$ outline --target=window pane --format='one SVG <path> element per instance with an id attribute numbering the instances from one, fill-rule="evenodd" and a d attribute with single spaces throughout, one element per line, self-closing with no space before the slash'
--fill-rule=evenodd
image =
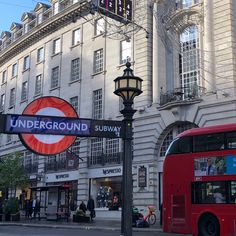
<path id="1" fill-rule="evenodd" d="M 4 110 L 5 102 L 5 94 L 2 94 L 0 100 L 0 111 Z"/>
<path id="2" fill-rule="evenodd" d="M 26 100 L 27 96 L 27 88 L 28 90 L 27 86 L 27 82 L 23 82 L 25 83 L 22 83 L 22 87 L 21 100 L 22 101 Z"/>
<path id="3" fill-rule="evenodd" d="M 80 29 L 76 29 L 78 30 L 74 30 L 73 33 L 73 39 L 72 44 L 75 45 L 79 43 L 80 43 L 81 38 L 81 34 L 80 31 L 81 33 Z"/>
<path id="4" fill-rule="evenodd" d="M 103 18 L 99 18 L 101 19 L 96 20 L 95 25 L 95 36 L 99 35 L 103 33 L 104 33 L 105 29 L 105 20 Z"/>
<path id="5" fill-rule="evenodd" d="M 35 95 L 37 95 L 41 94 L 42 90 L 42 75 L 38 75 L 37 77 L 36 75 L 35 88 Z"/>
<path id="6" fill-rule="evenodd" d="M 103 71 L 103 49 L 101 49 L 94 52 L 94 73 L 97 73 Z"/>
<path id="7" fill-rule="evenodd" d="M 44 59 L 44 48 L 43 47 L 39 49 L 38 48 L 37 55 L 37 62 L 42 62 Z"/>
<path id="8" fill-rule="evenodd" d="M 71 98 L 70 99 L 70 103 L 76 111 L 77 113 L 78 111 L 78 96 L 76 96 Z"/>
<path id="9" fill-rule="evenodd" d="M 23 71 L 29 69 L 29 56 L 27 56 L 24 58 Z"/>
<path id="10" fill-rule="evenodd" d="M 10 91 L 10 96 L 9 105 L 10 107 L 14 106 L 15 102 L 15 88 L 12 88 Z"/>
<path id="11" fill-rule="evenodd" d="M 17 63 L 15 63 L 12 67 L 12 77 L 13 77 L 17 76 Z"/>
<path id="12" fill-rule="evenodd" d="M 121 42 L 121 59 L 120 63 L 123 64 L 124 64 L 129 61 L 131 61 L 131 42 L 128 42 L 125 40 Z"/>
<path id="13" fill-rule="evenodd" d="M 2 76 L 2 83 L 5 83 L 7 80 L 7 71 L 5 71 L 7 70 L 3 71 Z"/>
<path id="14" fill-rule="evenodd" d="M 59 67 L 56 67 L 52 69 L 51 80 L 51 89 L 56 88 L 59 86 Z"/>
<path id="15" fill-rule="evenodd" d="M 93 92 L 93 118 L 96 119 L 102 119 L 102 89 L 100 89 Z"/>
<path id="16" fill-rule="evenodd" d="M 80 59 L 78 58 L 73 60 L 72 59 L 71 66 L 71 81 L 74 81 L 79 80 L 80 76 Z"/>
<path id="17" fill-rule="evenodd" d="M 53 41 L 53 54 L 56 54 L 60 52 L 61 50 L 61 42 L 60 38 Z"/>

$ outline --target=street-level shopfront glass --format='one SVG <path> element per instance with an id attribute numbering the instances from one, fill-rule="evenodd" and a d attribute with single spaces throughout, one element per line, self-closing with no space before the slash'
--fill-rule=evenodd
<path id="1" fill-rule="evenodd" d="M 117 177 L 113 177 L 97 178 L 91 179 L 91 187 L 90 192 L 95 201 L 95 207 L 98 208 L 107 208 L 110 210 L 118 210 L 121 206 L 121 200 L 122 202 L 121 193 L 121 189 L 122 177 L 120 176 L 115 176 Z"/>

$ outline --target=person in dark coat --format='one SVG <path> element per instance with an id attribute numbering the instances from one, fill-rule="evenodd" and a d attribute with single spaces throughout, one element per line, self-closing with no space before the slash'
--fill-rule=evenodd
<path id="1" fill-rule="evenodd" d="M 31 204 L 30 200 L 27 199 L 25 202 L 25 216 L 27 219 L 31 218 L 32 212 L 32 202 Z"/>
<path id="2" fill-rule="evenodd" d="M 95 204 L 93 199 L 92 196 L 90 196 L 87 204 L 87 208 L 90 212 L 90 218 L 92 222 L 94 217 L 95 219 Z"/>
<path id="3" fill-rule="evenodd" d="M 79 209 L 83 211 L 84 213 L 85 214 L 87 210 L 87 208 L 84 202 L 82 201 L 79 207 Z"/>

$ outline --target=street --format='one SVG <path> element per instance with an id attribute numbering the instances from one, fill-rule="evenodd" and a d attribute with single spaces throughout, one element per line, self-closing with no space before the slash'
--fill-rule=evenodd
<path id="1" fill-rule="evenodd" d="M 1 225 L 0 228 L 0 236 L 79 236 L 95 236 L 93 235 L 100 236 L 120 236 L 120 232 L 116 230 L 112 231 L 113 230 L 90 230 L 78 229 L 74 229 L 66 228 L 68 229 L 49 228 L 35 227 L 13 226 L 5 226 Z M 148 232 L 148 236 L 182 236 L 179 234 L 170 234 L 159 232 Z M 147 235 L 147 231 L 145 232 L 133 232 L 133 236 L 145 236 Z"/>

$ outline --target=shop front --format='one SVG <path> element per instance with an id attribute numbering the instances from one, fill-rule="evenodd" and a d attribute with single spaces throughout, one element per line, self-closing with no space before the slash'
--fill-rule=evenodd
<path id="1" fill-rule="evenodd" d="M 39 186 L 32 188 L 32 192 L 33 198 L 36 197 L 41 200 L 40 201 L 41 215 L 45 216 L 47 220 L 57 220 L 59 215 L 69 215 L 71 211 L 74 211 L 77 207 L 77 196 L 78 180 L 79 176 L 78 171 L 72 171 L 70 172 L 50 173 L 45 175 L 45 182 L 46 182 L 44 186 Z"/>
<path id="2" fill-rule="evenodd" d="M 96 211 L 97 217 L 105 217 L 109 216 L 110 217 L 119 218 L 120 216 L 122 200 L 122 169 L 121 165 L 116 167 L 111 167 L 92 169 L 89 170 L 89 178 L 90 180 L 89 193 L 93 198 L 95 202 Z"/>

